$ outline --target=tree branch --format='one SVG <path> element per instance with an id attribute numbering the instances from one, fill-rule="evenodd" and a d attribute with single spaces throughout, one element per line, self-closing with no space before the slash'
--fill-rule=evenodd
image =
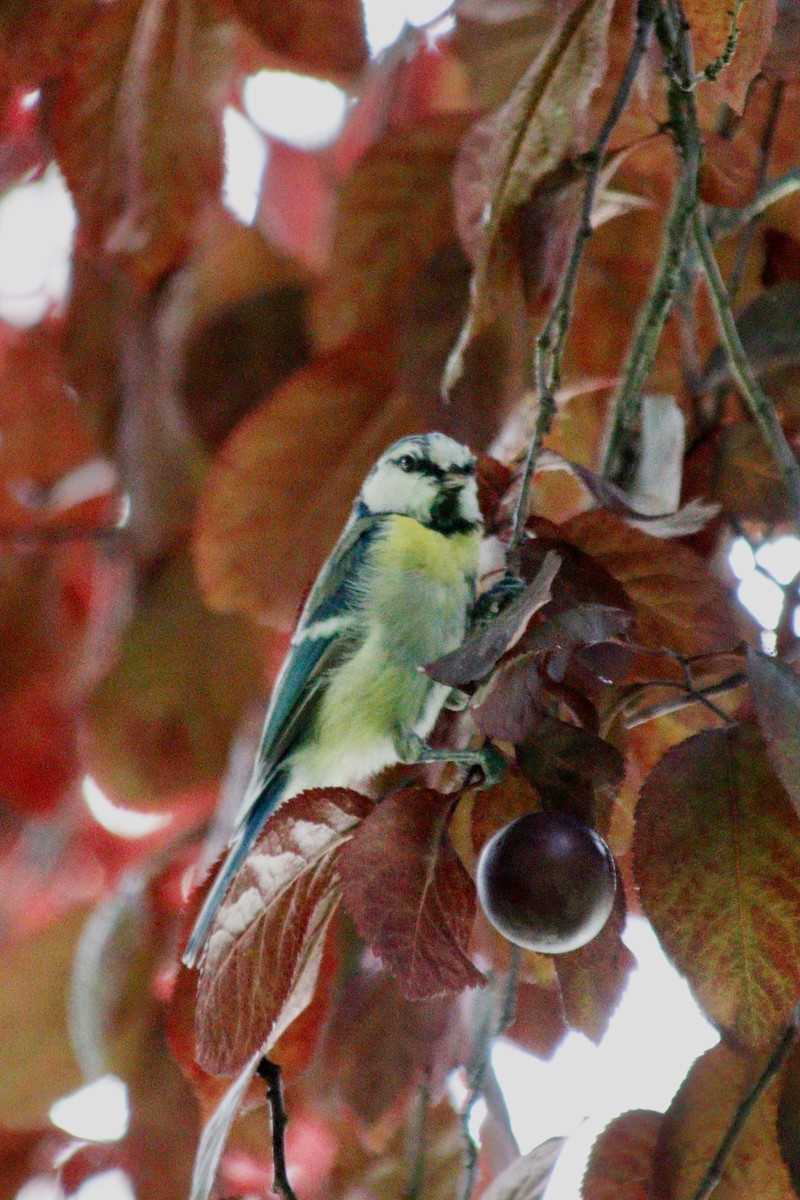
<path id="1" fill-rule="evenodd" d="M 730 236 L 762 214 L 770 206 L 800 189 L 800 169 L 793 169 L 764 187 L 751 203 L 735 210 L 714 213 L 708 224 L 709 234 L 712 239 Z"/>
<path id="2" fill-rule="evenodd" d="M 409 1155 L 410 1167 L 409 1178 L 404 1193 L 404 1200 L 424 1200 L 426 1142 L 429 1106 L 431 1093 L 429 1080 L 424 1079 L 419 1089 L 416 1110 L 409 1140 Z"/>
<path id="3" fill-rule="evenodd" d="M 272 1146 L 273 1156 L 273 1189 L 284 1200 L 298 1200 L 288 1178 L 285 1151 L 285 1135 L 288 1119 L 284 1104 L 280 1066 L 265 1056 L 259 1062 L 257 1072 L 267 1085 L 267 1098 L 271 1111 Z"/>
<path id="4" fill-rule="evenodd" d="M 792 1009 L 787 1028 L 759 1076 L 738 1107 L 733 1120 L 715 1156 L 692 1199 L 693 1200 L 707 1200 L 721 1180 L 725 1165 L 736 1143 L 751 1112 L 766 1089 L 778 1073 L 793 1047 L 800 1032 L 800 1003 Z"/>
<path id="5" fill-rule="evenodd" d="M 695 214 L 694 225 L 695 240 L 706 274 L 723 344 L 728 356 L 732 373 L 778 467 L 797 522 L 800 521 L 800 467 L 787 441 L 773 405 L 763 391 L 742 344 L 732 311 L 727 291 L 709 239 L 703 214 L 699 209 Z"/>
<path id="6" fill-rule="evenodd" d="M 643 387 L 650 373 L 666 319 L 678 284 L 697 204 L 698 175 L 701 158 L 701 146 L 693 94 L 694 73 L 688 33 L 678 21 L 679 31 L 674 35 L 666 11 L 661 10 L 654 23 L 667 62 L 671 63 L 668 99 L 672 134 L 680 160 L 680 171 L 671 211 L 667 220 L 659 265 L 646 302 L 641 314 L 624 370 L 622 387 L 615 401 L 604 459 L 603 475 L 622 484 L 627 471 L 627 457 L 639 420 Z M 676 41 L 682 46 L 682 54 L 676 54 Z"/>
<path id="7" fill-rule="evenodd" d="M 648 45 L 658 0 L 638 0 L 635 38 L 618 87 L 593 147 L 583 159 L 588 170 L 578 225 L 570 255 L 548 318 L 536 340 L 534 369 L 537 394 L 537 418 L 534 434 L 526 456 L 514 515 L 509 553 L 509 564 L 514 569 L 524 531 L 531 483 L 543 440 L 552 423 L 556 405 L 555 396 L 560 382 L 562 360 L 581 261 L 592 232 L 591 220 L 603 162 L 612 134 L 628 101 L 637 74 Z"/>
<path id="8" fill-rule="evenodd" d="M 460 1200 L 471 1200 L 476 1175 L 479 1147 L 470 1130 L 470 1120 L 475 1103 L 483 1094 L 490 1067 L 489 1059 L 494 1039 L 502 1034 L 512 1021 L 514 1016 L 521 950 L 517 945 L 511 945 L 509 967 L 500 996 L 499 1012 L 496 1016 L 496 1006 L 494 1002 L 488 1005 L 478 1028 L 476 1039 L 476 1048 L 467 1072 L 467 1083 L 470 1093 L 461 1115 L 461 1122 L 466 1148 L 465 1174 Z"/>

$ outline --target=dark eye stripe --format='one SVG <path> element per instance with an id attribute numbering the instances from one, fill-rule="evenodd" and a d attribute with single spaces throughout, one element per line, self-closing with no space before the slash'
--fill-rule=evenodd
<path id="1" fill-rule="evenodd" d="M 448 475 L 463 475 L 467 477 L 475 475 L 475 464 L 471 462 L 460 466 L 452 465 L 448 468 L 444 468 L 427 459 L 420 459 L 410 455 L 404 455 L 397 459 L 391 461 L 405 471 L 414 472 L 440 480 L 444 479 Z"/>

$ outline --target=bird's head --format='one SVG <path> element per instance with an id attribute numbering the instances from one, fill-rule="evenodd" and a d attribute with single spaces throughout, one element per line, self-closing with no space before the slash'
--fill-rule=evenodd
<path id="1" fill-rule="evenodd" d="M 478 503 L 474 456 L 468 448 L 440 432 L 403 438 L 387 449 L 376 462 L 366 479 L 357 502 L 357 510 L 363 514 L 394 513 L 412 517 L 423 524 L 444 534 L 473 532 L 482 526 Z"/>

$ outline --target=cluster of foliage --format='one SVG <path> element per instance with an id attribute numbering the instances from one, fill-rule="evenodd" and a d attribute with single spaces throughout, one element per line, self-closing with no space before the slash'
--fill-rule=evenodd
<path id="1" fill-rule="evenodd" d="M 795 587 L 789 583 L 772 657 L 735 601 L 724 555 L 734 533 L 755 545 L 798 524 L 800 312 L 800 16 L 793 0 L 621 0 L 461 0 L 437 37 L 411 29 L 385 56 L 369 61 L 359 0 L 14 0 L 0 12 L 0 176 L 4 190 L 58 162 L 79 214 L 68 300 L 25 332 L 0 325 L 0 620 L 0 1025 L 0 1198 L 10 1200 L 32 1175 L 56 1176 L 66 1196 L 107 1167 L 122 1166 L 147 1200 L 271 1194 L 271 1141 L 257 1065 L 265 1053 L 282 1068 L 290 1122 L 285 1149 L 301 1200 L 542 1196 L 558 1146 L 520 1158 L 489 1069 L 488 1046 L 498 1033 L 547 1058 L 570 1029 L 600 1040 L 634 963 L 620 937 L 627 911 L 643 911 L 722 1039 L 693 1066 L 667 1113 L 627 1112 L 598 1139 L 583 1185 L 584 1200 L 705 1197 L 783 1200 L 800 1193 L 800 1056 L 792 1047 L 800 969 L 800 679 L 793 668 Z M 201 875 L 222 847 L 251 764 L 267 692 L 304 589 L 335 540 L 367 468 L 394 437 L 436 427 L 479 449 L 486 534 L 530 587 L 430 673 L 470 694 L 469 710 L 442 723 L 441 746 L 490 737 L 510 760 L 501 782 L 481 791 L 453 771 L 381 779 L 370 796 L 338 789 L 303 794 L 277 811 L 225 903 L 248 893 L 244 926 L 194 972 L 178 966 Z M 511 951 L 476 908 L 474 874 L 481 847 L 513 818 L 535 811 L 566 812 L 599 830 L 616 856 L 619 884 L 611 919 L 587 947 L 557 956 Z M 223 112 L 257 68 L 291 68 L 351 87 L 355 100 L 336 144 L 312 153 L 272 141 L 254 226 L 244 228 L 221 206 Z M 129 1085 L 130 1130 L 115 1144 L 77 1143 L 47 1122 L 52 1101 L 107 1070 Z M 116 804 L 164 815 L 160 829 L 134 842 L 106 833 L 80 800 L 87 773 Z M 468 1139 L 470 1106 L 484 1090 L 488 1109 L 478 1145 Z M 460 1068 L 470 1097 L 458 1113 L 445 1081 Z"/>

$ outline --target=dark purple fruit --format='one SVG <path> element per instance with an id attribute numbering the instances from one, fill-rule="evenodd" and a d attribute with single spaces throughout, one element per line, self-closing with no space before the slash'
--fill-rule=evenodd
<path id="1" fill-rule="evenodd" d="M 492 925 L 509 940 L 525 948 L 546 953 L 565 953 L 585 945 L 601 931 L 612 910 L 616 887 L 616 871 L 613 857 L 603 839 L 592 829 L 562 812 L 529 813 L 504 827 L 485 846 L 478 861 L 477 886 L 481 904 Z"/>

